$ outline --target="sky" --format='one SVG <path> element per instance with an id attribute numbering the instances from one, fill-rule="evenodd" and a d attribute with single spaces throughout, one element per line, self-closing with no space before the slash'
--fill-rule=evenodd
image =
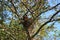
<path id="1" fill-rule="evenodd" d="M 49 0 L 49 5 L 52 7 L 58 4 L 59 2 L 60 4 L 60 0 Z M 50 17 L 49 16 L 50 15 L 52 15 L 56 12 L 53 10 L 49 10 L 51 11 L 46 12 L 46 17 Z M 56 28 L 57 26 L 59 30 L 60 29 L 60 25 L 59 27 L 60 23 L 56 22 L 55 24 Z M 60 16 L 60 13 L 59 14 Z M 47 15 L 48 15 L 48 16 L 47 16 Z"/>
<path id="2" fill-rule="evenodd" d="M 49 2 L 50 7 L 52 7 L 59 3 L 60 3 L 60 0 L 48 0 Z M 53 10 L 49 10 L 51 11 L 45 12 L 46 19 L 47 18 L 51 15 L 52 15 L 57 11 Z M 55 40 L 53 38 L 55 37 L 52 35 L 56 33 L 52 31 L 51 32 L 50 31 L 48 35 L 51 36 L 47 39 L 43 39 L 45 40 Z M 55 31 L 57 29 L 59 32 L 60 28 L 60 23 L 59 22 L 55 22 L 54 27 L 56 27 Z M 58 36 L 56 40 L 60 40 L 60 38 Z M 60 14 L 60 13 L 58 14 L 59 16 Z M 58 33 L 55 34 L 58 35 Z M 51 23 L 50 22 L 50 24 L 51 24 Z M 48 23 L 48 25 L 49 25 L 49 24 Z M 49 39 L 49 38 L 50 38 L 51 39 Z"/>

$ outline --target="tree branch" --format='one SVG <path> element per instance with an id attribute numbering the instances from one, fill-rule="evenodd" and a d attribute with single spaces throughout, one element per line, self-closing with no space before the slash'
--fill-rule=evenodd
<path id="1" fill-rule="evenodd" d="M 16 8 L 14 5 L 13 0 L 12 0 L 10 1 L 15 11 L 14 13 L 18 16 L 18 17 L 20 21 L 20 14 L 19 16 Z M 11 8 L 10 9 L 13 11 Z"/>
<path id="2" fill-rule="evenodd" d="M 39 13 L 36 17 L 36 18 L 43 13 L 47 12 L 48 11 L 53 9 L 59 5 L 60 5 L 60 3 L 58 3 L 58 4 L 51 8 L 47 8 L 47 9 Z M 28 9 L 29 12 L 35 14 L 33 13 L 34 11 L 31 12 L 30 9 L 29 10 L 23 2 L 22 2 L 24 6 Z M 27 14 L 26 12 L 25 16 Z"/>
<path id="3" fill-rule="evenodd" d="M 49 20 L 42 25 L 40 27 L 37 31 L 31 38 L 34 38 L 35 36 L 35 34 L 36 36 L 43 27 L 45 25 L 50 22 L 51 22 L 51 21 L 55 15 L 57 15 L 60 11 L 60 10 L 58 11 L 54 14 L 52 16 L 50 19 L 51 20 Z"/>
<path id="4" fill-rule="evenodd" d="M 40 12 L 33 20 L 33 22 L 29 25 L 32 25 L 36 19 L 38 19 L 39 16 L 43 13 L 47 12 L 48 10 L 52 10 L 53 9 L 59 5 L 60 5 L 60 3 L 58 4 L 53 7 L 48 9 L 48 8 L 44 11 Z"/>
<path id="5" fill-rule="evenodd" d="M 59 5 L 60 5 L 60 3 L 58 3 L 58 4 L 51 8 L 47 8 L 47 9 L 39 13 L 36 17 L 36 18 L 43 13 L 47 12 L 48 11 L 53 9 Z"/>
<path id="6" fill-rule="evenodd" d="M 32 9 L 30 9 L 22 2 L 21 2 L 25 7 L 32 15 L 33 19 L 34 18 L 33 13 L 34 15 L 33 11 L 29 11 Z M 26 12 L 25 16 L 27 14 Z"/>

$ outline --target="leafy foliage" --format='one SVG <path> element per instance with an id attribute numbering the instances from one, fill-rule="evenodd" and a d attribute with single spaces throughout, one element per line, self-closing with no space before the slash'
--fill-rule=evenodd
<path id="1" fill-rule="evenodd" d="M 60 3 L 53 7 L 50 6 L 50 4 L 49 4 L 49 0 L 0 0 L 0 40 L 27 40 L 28 39 L 28 40 L 31 40 L 32 39 L 32 40 L 43 40 L 43 38 L 47 36 L 47 39 L 49 37 L 49 32 L 51 32 L 54 31 L 55 32 L 55 34 L 53 34 L 55 38 L 57 38 L 55 37 L 56 35 L 55 35 L 57 32 L 59 33 L 57 30 L 55 30 L 56 27 L 54 26 L 55 22 L 57 22 L 57 21 L 60 22 L 60 19 L 59 18 L 56 19 L 56 18 L 53 17 L 58 17 L 55 15 L 58 14 L 60 12 L 60 9 L 58 9 L 59 6 L 58 5 L 60 5 Z M 51 15 L 47 19 L 45 13 L 46 12 L 53 9 L 54 11 L 57 11 L 55 14 L 52 13 L 53 15 Z M 29 24 L 28 28 L 29 27 L 29 29 L 25 28 L 24 24 L 23 24 L 25 20 L 29 21 L 31 19 L 33 20 L 32 23 L 29 24 L 29 22 L 28 23 Z M 45 25 L 48 24 L 49 22 L 52 22 L 55 21 L 54 23 L 50 24 L 50 26 L 49 25 Z M 27 15 L 27 18 L 24 20 L 23 18 L 25 15 Z M 27 18 L 28 18 L 29 20 L 27 20 Z M 53 2 L 55 4 L 55 2 Z M 25 24 L 26 26 L 27 24 Z M 34 28 L 32 29 L 32 27 Z M 49 14 L 49 11 L 48 14 Z M 38 38 L 37 38 L 38 35 Z M 36 39 L 35 39 L 36 36 Z M 60 34 L 59 35 L 60 36 Z M 58 6 L 58 7 L 57 6 Z M 30 21 L 31 22 L 31 21 Z M 55 30 L 55 31 L 54 30 Z M 40 39 L 39 38 L 40 38 Z"/>

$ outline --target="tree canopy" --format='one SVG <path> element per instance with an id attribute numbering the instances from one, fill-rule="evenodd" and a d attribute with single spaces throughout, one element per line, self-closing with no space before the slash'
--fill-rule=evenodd
<path id="1" fill-rule="evenodd" d="M 60 38 L 60 31 L 59 33 L 60 30 L 60 26 L 59 28 L 60 24 L 60 7 L 59 9 L 60 5 L 60 0 L 0 0 L 0 40 L 54 40 L 52 39 L 57 40 L 59 40 Z"/>

